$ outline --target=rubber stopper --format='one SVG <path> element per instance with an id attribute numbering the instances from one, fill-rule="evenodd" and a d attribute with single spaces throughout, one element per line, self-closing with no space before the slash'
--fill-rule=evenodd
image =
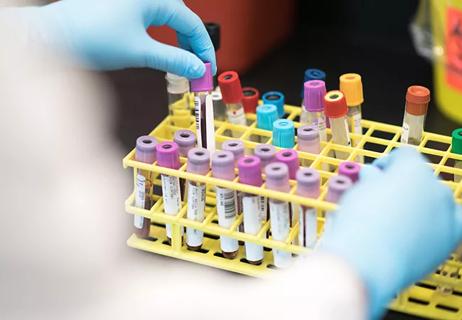
<path id="1" fill-rule="evenodd" d="M 293 121 L 286 119 L 279 119 L 274 122 L 273 127 L 272 144 L 277 147 L 290 149 L 294 147 L 295 143 L 295 129 Z"/>
<path id="2" fill-rule="evenodd" d="M 224 103 L 227 104 L 236 104 L 242 102 L 242 89 L 241 84 L 238 73 L 234 71 L 228 71 L 223 73 L 218 77 L 218 81 Z"/>
<path id="3" fill-rule="evenodd" d="M 344 95 L 341 91 L 337 90 L 332 90 L 334 91 L 329 91 L 326 95 L 324 99 L 325 105 L 325 113 L 327 117 L 332 118 L 339 118 L 347 115 L 348 111 L 348 106 L 347 108 L 346 100 Z"/>
<path id="4" fill-rule="evenodd" d="M 451 152 L 458 154 L 462 154 L 462 128 L 461 128 L 454 130 L 452 133 L 452 150 Z"/>
<path id="5" fill-rule="evenodd" d="M 273 123 L 278 119 L 278 115 L 277 108 L 275 105 L 268 105 L 264 104 L 257 107 L 256 111 L 257 121 L 257 126 L 259 129 L 268 130 L 273 130 Z"/>
<path id="6" fill-rule="evenodd" d="M 353 107 L 361 105 L 364 101 L 363 90 L 362 79 L 360 75 L 355 73 L 350 73 L 340 76 L 340 90 L 344 93 L 348 107 Z"/>
<path id="7" fill-rule="evenodd" d="M 413 85 L 408 88 L 406 96 L 406 112 L 413 115 L 418 116 L 426 115 L 428 109 L 428 105 L 430 101 L 430 90 L 424 86 Z"/>
<path id="8" fill-rule="evenodd" d="M 249 87 L 244 87 L 242 90 L 242 102 L 244 109 L 245 113 L 256 113 L 256 108 L 257 108 L 260 95 L 259 91 L 255 88 Z"/>

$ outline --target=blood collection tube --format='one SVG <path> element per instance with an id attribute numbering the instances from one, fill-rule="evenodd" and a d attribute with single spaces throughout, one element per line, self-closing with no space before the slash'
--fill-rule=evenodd
<path id="1" fill-rule="evenodd" d="M 353 183 L 349 177 L 343 176 L 332 176 L 328 182 L 328 190 L 326 198 L 326 201 L 337 204 L 345 192 L 353 186 Z M 325 221 L 325 225 L 324 229 L 326 230 L 331 227 L 331 222 L 333 218 L 334 212 L 326 213 Z"/>
<path id="2" fill-rule="evenodd" d="M 275 158 L 275 162 L 280 162 L 285 164 L 288 166 L 289 174 L 290 179 L 296 179 L 296 174 L 300 166 L 298 155 L 297 151 L 292 149 L 284 149 L 276 153 Z"/>
<path id="3" fill-rule="evenodd" d="M 274 146 L 267 144 L 260 144 L 255 147 L 254 151 L 254 155 L 258 157 L 260 159 L 261 163 L 261 168 L 262 170 L 269 164 L 274 161 L 276 153 L 277 152 Z"/>
<path id="4" fill-rule="evenodd" d="M 218 78 L 218 82 L 222 93 L 223 99 L 226 105 L 227 109 L 227 118 L 229 123 L 239 125 L 245 126 L 247 124 L 245 116 L 244 108 L 242 102 L 242 89 L 240 80 L 237 72 L 233 71 L 228 71 L 221 74 Z M 238 131 L 233 135 L 237 137 Z"/>
<path id="5" fill-rule="evenodd" d="M 302 206 L 298 206 L 299 210 L 299 228 L 298 243 L 299 245 L 313 249 L 317 240 L 317 215 L 316 208 Z M 308 198 L 317 199 L 320 194 L 320 187 L 321 181 L 320 174 L 315 169 L 309 168 L 301 168 L 297 173 L 296 180 L 297 178 L 297 195 Z"/>
<path id="6" fill-rule="evenodd" d="M 244 232 L 255 236 L 260 230 L 262 223 L 259 212 L 260 212 L 260 196 L 245 193 L 242 200 L 243 207 Z M 255 156 L 242 157 L 238 162 L 239 178 L 240 183 L 259 187 L 263 184 L 261 173 L 261 164 L 259 158 Z M 263 247 L 254 243 L 249 242 L 245 242 L 246 256 L 246 260 L 251 264 L 257 265 L 261 263 L 263 259 Z"/>
<path id="7" fill-rule="evenodd" d="M 216 186 L 216 203 L 219 227 L 220 226 L 228 230 L 236 220 L 237 212 L 237 202 L 236 191 Z M 234 170 L 235 166 L 234 161 L 234 157 L 232 153 L 228 151 L 216 151 L 212 157 L 212 176 L 215 178 L 231 181 L 235 178 L 235 174 Z M 238 240 L 224 236 L 220 236 L 220 245 L 224 258 L 233 259 L 237 256 L 239 248 Z"/>
<path id="8" fill-rule="evenodd" d="M 180 186 L 178 177 L 162 174 L 161 176 L 164 211 L 167 215 L 174 216 L 178 214 L 181 208 L 181 197 Z M 174 142 L 170 142 L 166 141 L 156 145 L 157 161 L 158 166 L 173 169 L 180 169 L 179 152 L 178 145 Z M 167 223 L 166 228 L 167 237 L 171 242 L 172 232 L 172 226 Z"/>
<path id="9" fill-rule="evenodd" d="M 246 87 L 242 89 L 242 101 L 245 113 L 251 113 L 255 114 L 256 113 L 256 109 L 258 105 L 260 95 L 259 91 L 255 88 L 250 87 Z"/>
<path id="10" fill-rule="evenodd" d="M 257 124 L 257 128 L 260 129 L 264 130 L 273 131 L 273 126 L 274 122 L 278 119 L 278 115 L 276 106 L 274 105 L 260 105 L 259 107 L 258 105 L 256 112 Z M 265 136 L 259 136 L 257 140 L 259 140 L 259 142 L 264 143 L 268 141 L 268 138 Z"/>
<path id="11" fill-rule="evenodd" d="M 332 141 L 337 144 L 345 146 L 351 146 L 351 142 L 348 128 L 348 124 L 347 117 L 348 109 L 345 98 L 342 92 L 337 90 L 335 90 L 327 93 L 325 97 L 325 111 L 326 115 L 329 119 L 331 127 L 332 137 Z M 345 160 L 348 158 L 348 153 L 340 151 L 335 151 L 335 158 Z"/>
<path id="12" fill-rule="evenodd" d="M 190 126 L 191 122 L 190 115 L 191 117 L 191 112 L 189 106 L 189 93 L 190 89 L 188 80 L 184 78 L 171 73 L 167 73 L 165 78 L 167 82 L 168 102 L 170 118 L 171 119 L 170 123 L 177 127 L 186 128 Z"/>
<path id="13" fill-rule="evenodd" d="M 213 103 L 214 113 L 215 120 L 220 121 L 225 121 L 226 119 L 226 106 L 222 99 L 222 95 L 219 87 L 218 85 L 212 93 L 212 99 Z"/>
<path id="14" fill-rule="evenodd" d="M 222 150 L 225 151 L 229 151 L 233 153 L 236 166 L 239 159 L 244 156 L 245 152 L 245 148 L 244 143 L 240 140 L 228 140 L 222 143 Z"/>
<path id="15" fill-rule="evenodd" d="M 285 242 L 290 232 L 291 223 L 290 220 L 290 206 L 288 202 L 281 201 L 273 199 L 269 199 L 269 205 L 271 229 L 272 238 L 277 241 Z M 266 186 L 269 190 L 273 190 L 287 193 L 290 191 L 289 178 L 289 169 L 287 165 L 283 163 L 274 162 L 265 167 L 266 181 Z M 291 262 L 292 256 L 290 252 L 274 249 L 273 248 L 274 265 L 280 268 L 284 268 L 289 266 Z"/>
<path id="16" fill-rule="evenodd" d="M 277 147 L 290 149 L 295 146 L 295 129 L 293 121 L 286 119 L 277 119 L 273 124 L 272 144 Z"/>
<path id="17" fill-rule="evenodd" d="M 265 93 L 262 97 L 263 104 L 271 104 L 276 106 L 277 107 L 278 115 L 279 118 L 283 117 L 285 113 L 284 109 L 285 101 L 285 97 L 283 93 L 276 91 L 272 91 Z"/>
<path id="18" fill-rule="evenodd" d="M 451 152 L 460 155 L 462 155 L 462 128 L 461 128 L 454 130 L 452 133 L 452 143 Z M 462 169 L 462 160 L 455 160 L 454 167 L 458 169 Z M 460 175 L 454 174 L 454 182 L 459 183 L 462 181 L 462 175 Z"/>
<path id="19" fill-rule="evenodd" d="M 401 139 L 401 143 L 415 145 L 419 145 L 421 142 L 424 129 L 424 125 L 430 99 L 430 90 L 422 86 L 413 85 L 408 88 L 406 96 L 406 102 Z"/>
<path id="20" fill-rule="evenodd" d="M 315 69 L 309 68 L 305 70 L 304 76 L 304 80 L 303 84 L 309 81 L 318 80 L 326 82 L 326 73 L 319 69 Z M 304 85 L 302 88 L 301 95 L 302 101 L 301 105 L 303 110 L 304 102 Z"/>
<path id="21" fill-rule="evenodd" d="M 188 184 L 187 219 L 199 222 L 203 222 L 206 202 L 206 185 L 203 183 L 198 183 L 193 181 L 189 181 Z M 188 153 L 187 172 L 200 175 L 206 175 L 210 169 L 210 154 L 206 149 L 200 148 L 193 148 Z M 189 249 L 196 251 L 202 247 L 203 239 L 203 231 L 188 227 L 186 230 L 186 242 Z"/>
<path id="22" fill-rule="evenodd" d="M 191 80 L 191 91 L 194 92 L 195 116 L 197 141 L 198 147 L 206 148 L 209 152 L 213 153 L 215 150 L 215 138 L 214 115 L 213 102 L 211 92 L 213 89 L 213 78 L 211 64 L 207 62 L 205 64 L 206 70 L 204 76 L 197 79 Z"/>
<path id="23" fill-rule="evenodd" d="M 135 195 L 135 207 L 148 210 L 152 207 L 152 190 L 153 186 L 151 173 L 148 171 L 138 169 L 136 174 Z M 141 136 L 136 140 L 135 160 L 144 163 L 153 164 L 156 160 L 156 147 L 157 143 L 156 139 L 150 136 Z M 150 227 L 150 219 L 140 216 L 134 215 L 134 231 L 137 236 L 141 238 L 145 238 L 149 237 Z"/>
<path id="24" fill-rule="evenodd" d="M 184 129 L 180 130 L 177 130 L 174 135 L 174 142 L 178 145 L 179 149 L 179 153 L 181 157 L 187 157 L 188 155 L 189 149 L 190 151 L 194 147 L 196 143 L 196 139 L 195 135 L 192 131 Z"/>
<path id="25" fill-rule="evenodd" d="M 338 174 L 341 176 L 345 176 L 349 178 L 354 184 L 358 181 L 361 168 L 361 167 L 358 163 L 352 162 L 344 162 L 339 165 L 339 170 Z"/>
<path id="26" fill-rule="evenodd" d="M 313 80 L 305 82 L 304 87 L 304 104 L 302 110 L 300 121 L 301 124 L 305 124 L 317 126 L 319 133 L 321 141 L 327 141 L 326 124 L 326 118 L 324 112 L 324 98 L 326 93 L 326 89 L 325 82 L 320 80 Z"/>
<path id="27" fill-rule="evenodd" d="M 305 125 L 297 128 L 297 137 L 298 149 L 299 151 L 314 154 L 320 154 L 321 150 L 319 134 L 317 126 L 309 125 Z M 303 166 L 309 166 L 312 161 L 305 159 L 301 161 Z"/>

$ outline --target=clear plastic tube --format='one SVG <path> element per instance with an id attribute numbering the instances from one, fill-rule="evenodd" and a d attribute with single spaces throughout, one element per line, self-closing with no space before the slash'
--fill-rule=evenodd
<path id="1" fill-rule="evenodd" d="M 421 86 L 412 86 L 408 88 L 406 96 L 406 103 L 401 138 L 401 143 L 415 145 L 417 146 L 421 144 L 424 129 L 424 125 L 430 99 L 430 90 Z"/>
<path id="2" fill-rule="evenodd" d="M 247 124 L 247 123 L 243 106 L 241 103 L 229 103 L 231 104 L 226 104 L 226 109 L 227 119 L 229 123 L 244 126 L 248 125 Z M 233 137 L 240 137 L 241 133 L 242 132 L 238 132 L 234 131 L 232 133 Z"/>
<path id="3" fill-rule="evenodd" d="M 167 83 L 168 101 L 169 113 L 172 125 L 183 128 L 187 128 L 191 125 L 191 120 L 190 118 L 191 114 L 189 104 L 189 83 L 187 79 L 182 77 L 167 73 L 166 77 Z"/>
<path id="4" fill-rule="evenodd" d="M 195 92 L 195 116 L 197 135 L 197 142 L 198 146 L 209 150 L 212 154 L 215 150 L 215 142 L 213 104 L 211 93 L 210 91 L 204 91 L 200 92 Z"/>
<path id="5" fill-rule="evenodd" d="M 222 99 L 222 95 L 219 87 L 215 87 L 217 88 L 212 92 L 212 96 L 214 108 L 214 112 L 215 120 L 220 121 L 225 121 L 226 119 L 226 106 Z"/>
<path id="6" fill-rule="evenodd" d="M 332 136 L 332 141 L 336 144 L 347 146 L 351 146 L 351 142 L 349 134 L 348 127 L 347 119 L 344 115 L 344 117 L 334 118 L 329 118 L 331 126 Z M 339 151 L 334 151 L 336 159 L 345 160 L 348 158 L 349 154 L 345 152 Z"/>
<path id="7" fill-rule="evenodd" d="M 413 115 L 407 112 L 405 112 L 402 130 L 401 141 L 402 143 L 414 145 L 418 146 L 421 142 L 424 128 L 425 119 L 426 115 Z"/>
<path id="8" fill-rule="evenodd" d="M 362 116 L 361 105 L 350 107 L 348 109 L 348 124 L 350 132 L 358 135 L 362 135 L 362 128 L 361 124 Z M 356 162 L 364 163 L 364 156 L 360 155 L 356 158 Z M 357 146 L 358 143 L 353 141 L 352 144 L 353 146 Z"/>

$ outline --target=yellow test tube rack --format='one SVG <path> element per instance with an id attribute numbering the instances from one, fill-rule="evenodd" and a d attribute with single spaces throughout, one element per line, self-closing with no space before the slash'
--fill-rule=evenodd
<path id="1" fill-rule="evenodd" d="M 134 192 L 125 200 L 125 208 L 128 213 L 146 217 L 152 220 L 150 238 L 142 239 L 132 235 L 126 243 L 131 247 L 142 250 L 255 277 L 264 277 L 271 272 L 277 272 L 273 264 L 272 248 L 291 252 L 295 255 L 309 253 L 308 249 L 293 244 L 298 234 L 298 224 L 292 227 L 289 236 L 284 243 L 267 238 L 267 232 L 270 227 L 269 221 L 264 224 L 257 236 L 240 232 L 238 227 L 242 221 L 242 214 L 228 230 L 218 226 L 214 188 L 218 186 L 316 208 L 318 215 L 318 232 L 322 231 L 325 212 L 334 210 L 336 205 L 324 201 L 327 191 L 326 185 L 328 178 L 337 173 L 322 170 L 324 164 L 329 164 L 331 168 L 337 168 L 342 161 L 331 157 L 332 151 L 341 151 L 349 154 L 348 161 L 354 161 L 358 156 L 362 156 L 369 162 L 401 146 L 400 139 L 401 127 L 362 119 L 363 135 L 351 134 L 353 146 L 349 147 L 334 144 L 329 138 L 327 142 L 321 142 L 322 152 L 318 155 L 299 151 L 299 157 L 306 160 L 320 172 L 322 179 L 321 196 L 317 199 L 309 199 L 297 196 L 295 192 L 295 182 L 291 181 L 291 193 L 284 193 L 268 190 L 263 184 L 262 188 L 239 184 L 237 177 L 233 182 L 212 178 L 210 173 L 205 176 L 186 173 L 186 159 L 181 159 L 182 167 L 177 170 L 160 167 L 155 164 L 145 164 L 134 160 L 135 150 L 131 151 L 123 160 L 123 167 L 133 169 L 135 177 L 137 170 L 146 170 L 152 172 L 155 185 L 160 186 L 160 173 L 207 184 L 206 212 L 204 222 L 197 222 L 186 219 L 186 202 L 176 217 L 164 214 L 162 197 L 157 191 L 151 195 L 154 204 L 149 211 L 134 206 Z M 451 258 L 433 274 L 401 293 L 390 305 L 390 309 L 419 316 L 448 320 L 462 320 L 462 265 Z M 462 175 L 462 169 L 453 168 L 454 161 L 462 161 L 462 155 L 451 154 L 451 137 L 425 132 L 421 144 L 416 148 L 429 159 L 429 165 L 434 169 L 435 175 L 442 177 L 442 182 L 451 188 L 458 203 L 462 203 L 462 183 L 454 183 L 452 179 L 453 175 Z M 249 154 L 260 143 L 271 143 L 272 132 L 256 128 L 256 114 L 246 114 L 248 126 L 235 125 L 225 122 L 215 121 L 217 147 L 224 141 L 233 139 L 238 132 Z M 262 264 L 257 266 L 247 263 L 243 246 L 240 247 L 238 256 L 232 260 L 224 258 L 221 253 L 219 235 L 255 243 L 265 247 L 265 256 Z M 188 250 L 181 234 L 181 228 L 190 227 L 204 231 L 204 242 L 200 252 Z M 171 141 L 175 131 L 183 128 L 172 126 L 169 116 L 149 134 L 160 141 Z M 286 118 L 294 121 L 297 128 L 301 107 L 285 106 Z M 165 224 L 172 224 L 172 243 L 167 241 Z M 444 293 L 437 289 L 441 284 L 453 288 L 452 292 Z M 195 131 L 194 118 L 191 114 L 189 130 Z M 451 274 L 452 270 L 458 270 L 458 275 Z"/>

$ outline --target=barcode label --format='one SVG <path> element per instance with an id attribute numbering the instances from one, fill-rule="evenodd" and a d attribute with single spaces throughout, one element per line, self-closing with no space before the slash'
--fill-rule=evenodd
<path id="1" fill-rule="evenodd" d="M 225 189 L 217 187 L 216 192 L 217 206 L 217 210 L 219 217 L 221 216 L 227 219 L 231 219 L 235 218 L 236 214 L 236 196 L 234 190 Z"/>
<path id="2" fill-rule="evenodd" d="M 259 196 L 259 218 L 262 223 L 268 219 L 267 214 L 268 216 L 267 209 L 267 199 L 264 197 Z"/>
<path id="3" fill-rule="evenodd" d="M 164 204 L 164 210 L 166 214 L 172 215 L 176 215 L 180 211 L 181 207 L 181 199 L 179 181 L 178 177 L 171 176 L 161 175 L 162 187 L 162 193 Z"/>
<path id="4" fill-rule="evenodd" d="M 195 115 L 196 131 L 197 141 L 198 147 L 203 147 L 202 142 L 201 123 L 201 101 L 200 97 L 195 97 L 194 99 L 195 111 Z"/>
<path id="5" fill-rule="evenodd" d="M 136 179 L 135 200 L 135 207 L 145 209 L 145 205 L 146 187 L 146 178 L 140 173 L 138 173 Z"/>
<path id="6" fill-rule="evenodd" d="M 401 140 L 402 143 L 408 144 L 409 140 L 409 126 L 405 121 L 403 124 Z"/>

